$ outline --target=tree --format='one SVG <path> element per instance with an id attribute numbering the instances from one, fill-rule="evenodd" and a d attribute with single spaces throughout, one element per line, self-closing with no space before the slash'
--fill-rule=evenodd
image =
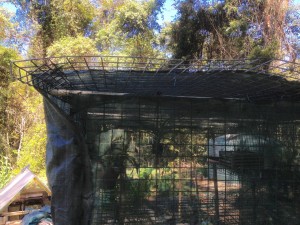
<path id="1" fill-rule="evenodd" d="M 4 156 L 3 157 L 0 153 L 0 189 L 2 189 L 10 179 L 11 177 L 11 171 L 12 167 L 9 161 L 8 157 Z"/>
<path id="2" fill-rule="evenodd" d="M 96 41 L 96 48 L 103 54 L 125 55 L 145 57 L 156 57 L 161 55 L 159 48 L 158 32 L 160 27 L 156 19 L 161 11 L 164 0 L 132 0 L 128 1 L 120 0 L 77 0 L 73 1 L 67 0 L 60 0 L 42 1 L 38 0 L 32 1 L 10 0 L 17 8 L 17 20 L 19 23 L 19 29 L 23 31 L 28 31 L 26 34 L 29 38 L 28 42 L 29 46 L 29 56 L 34 57 L 45 57 L 47 54 L 47 49 L 55 42 L 67 37 L 88 37 Z"/>
<path id="3" fill-rule="evenodd" d="M 173 47 L 175 59 L 183 57 L 190 58 L 235 58 L 240 55 L 241 43 L 240 38 L 244 38 L 246 35 L 243 21 L 241 19 L 237 24 L 237 13 L 233 11 L 228 12 L 226 9 L 227 5 L 224 3 L 218 3 L 214 5 L 205 1 L 199 1 L 190 0 L 186 1 L 180 1 L 177 6 L 178 8 L 178 19 L 173 26 L 171 38 L 171 43 Z"/>
<path id="4" fill-rule="evenodd" d="M 43 112 L 41 101 L 37 106 L 32 113 L 34 115 L 39 115 L 34 117 L 35 119 L 31 123 L 32 125 L 24 132 L 24 136 L 22 142 L 22 147 L 16 162 L 14 166 L 14 172 L 16 175 L 20 171 L 26 166 L 30 165 L 31 171 L 43 178 L 47 177 L 46 176 L 45 160 L 46 154 L 45 155 L 46 145 L 46 128 L 45 123 L 43 117 L 39 116 L 41 110 Z"/>
<path id="5" fill-rule="evenodd" d="M 184 0 L 177 2 L 178 14 L 177 21 L 174 23 L 171 37 L 171 45 L 173 48 L 175 58 L 179 58 L 183 57 L 190 58 L 197 58 L 212 59 L 219 58 L 226 59 L 252 57 L 252 58 L 261 57 L 273 58 L 278 57 L 282 57 L 282 50 L 286 37 L 285 29 L 286 25 L 286 18 L 289 0 L 266 1 L 254 0 L 255 1 L 243 0 L 234 0 L 218 1 L 218 3 L 207 1 Z"/>
<path id="6" fill-rule="evenodd" d="M 16 59 L 19 57 L 16 51 L 2 46 L 0 44 L 0 188 L 2 188 L 11 177 L 12 161 L 13 161 L 11 144 L 9 140 L 10 139 L 10 135 L 12 131 L 8 129 L 8 124 L 10 123 L 8 114 L 9 112 L 9 102 L 11 93 L 12 93 L 9 87 L 12 81 L 10 77 L 10 60 Z"/>
<path id="7" fill-rule="evenodd" d="M 295 63 L 300 54 L 300 12 L 299 14 L 300 8 L 300 4 L 296 5 L 291 5 L 287 12 L 286 22 L 285 33 L 285 39 L 283 45 L 284 50 L 288 57 L 291 62 Z"/>
<path id="8" fill-rule="evenodd" d="M 0 177 L 1 181 L 0 184 L 1 188 L 6 182 L 10 180 L 13 169 L 17 173 L 25 166 L 29 164 L 35 165 L 42 160 L 44 161 L 45 148 L 40 140 L 46 139 L 46 132 L 39 128 L 38 130 L 37 126 L 44 127 L 42 104 L 41 97 L 35 92 L 33 88 L 13 80 L 10 73 L 10 61 L 20 59 L 21 57 L 16 50 L 6 47 L 0 45 L 0 166 Z M 0 24 L 2 33 L 1 34 L 1 41 L 6 44 L 11 42 L 5 40 L 12 37 L 12 33 L 11 29 L 15 28 L 15 24 L 11 22 L 11 18 L 9 14 L 5 14 L 4 21 L 0 14 L 0 19 L 3 23 Z M 35 157 L 29 158 L 24 156 L 29 152 L 34 150 Z M 35 140 L 40 144 L 33 148 L 29 145 Z M 38 167 L 33 165 L 33 169 L 37 171 L 42 170 L 45 166 Z M 40 135 L 38 137 L 34 135 Z"/>
<path id="9" fill-rule="evenodd" d="M 0 155 L 1 153 L 5 156 L 8 156 L 9 152 L 9 144 L 7 140 L 7 136 L 9 131 L 7 130 L 8 118 L 8 113 L 9 97 L 11 93 L 9 89 L 9 86 L 12 81 L 11 82 L 10 75 L 10 60 L 16 59 L 19 57 L 18 56 L 17 52 L 11 49 L 1 46 L 0 47 Z"/>
<path id="10" fill-rule="evenodd" d="M 45 1 L 37 0 L 33 1 L 11 0 L 9 1 L 17 7 L 17 20 L 19 23 L 19 29 L 23 31 L 29 31 L 26 35 L 30 37 L 28 41 L 30 46 L 30 55 L 37 57 L 45 57 L 47 49 L 53 42 L 67 36 L 75 37 L 79 35 L 84 35 L 90 33 L 89 29 L 92 23 L 94 16 L 93 6 L 89 0 L 77 0 L 73 1 L 65 0 L 57 0 Z"/>
<path id="11" fill-rule="evenodd" d="M 45 176 L 45 147 L 46 133 L 43 110 L 42 98 L 33 88 L 21 83 L 18 81 L 13 81 L 10 79 L 9 68 L 9 60 L 16 60 L 20 56 L 13 50 L 0 46 L 0 58 L 2 59 L 0 62 L 0 131 L 0 177 L 1 179 L 0 186 L 5 184 L 10 178 L 12 173 L 17 174 L 26 166 L 30 164 L 33 171 L 44 176 Z"/>
<path id="12" fill-rule="evenodd" d="M 156 32 L 159 28 L 157 21 L 157 16 L 160 11 L 164 1 L 151 0 L 149 1 L 143 1 L 131 0 L 129 1 L 99 1 L 99 13 L 97 18 L 95 39 L 100 52 L 106 54 L 114 54 L 130 56 L 149 57 L 156 57 L 160 55 L 157 47 L 158 45 L 158 39 L 156 36 Z"/>
<path id="13" fill-rule="evenodd" d="M 69 36 L 74 37 L 80 35 L 82 36 L 90 33 L 92 22 L 94 18 L 94 8 L 89 0 L 52 0 L 50 4 L 51 8 L 51 21 L 52 23 L 51 30 L 54 34 L 54 40 L 58 40 L 61 38 Z"/>
<path id="14" fill-rule="evenodd" d="M 91 39 L 86 37 L 80 36 L 76 36 L 78 37 L 65 37 L 59 40 L 54 42 L 47 50 L 47 55 L 48 57 L 55 56 L 89 56 L 98 55 L 98 51 L 97 51 L 95 42 Z"/>
<path id="15" fill-rule="evenodd" d="M 10 16 L 9 13 L 5 12 L 5 11 L 1 6 L 0 9 L 0 22 L 1 26 L 0 33 L 0 40 L 2 41 L 10 35 L 8 34 L 10 30 L 13 26 L 13 23 L 9 20 Z"/>

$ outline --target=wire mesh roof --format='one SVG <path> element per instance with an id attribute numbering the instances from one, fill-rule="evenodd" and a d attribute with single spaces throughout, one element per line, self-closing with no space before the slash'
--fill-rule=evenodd
<path id="1" fill-rule="evenodd" d="M 125 57 L 103 56 L 75 56 L 70 57 L 57 57 L 38 59 L 32 59 L 12 62 L 12 70 L 16 78 L 24 83 L 32 85 L 40 92 L 57 96 L 63 96 L 73 94 L 84 94 L 140 96 L 182 97 L 189 98 L 208 98 L 244 100 L 252 102 L 267 101 L 277 101 L 284 100 L 296 102 L 300 102 L 300 85 L 299 81 L 300 69 L 300 64 L 294 64 L 287 61 L 277 60 L 264 60 L 260 59 L 252 60 L 247 59 L 239 60 L 190 60 Z"/>

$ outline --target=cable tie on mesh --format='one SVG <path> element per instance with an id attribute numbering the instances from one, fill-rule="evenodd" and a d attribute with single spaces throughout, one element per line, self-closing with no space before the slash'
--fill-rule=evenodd
<path id="1" fill-rule="evenodd" d="M 173 79 L 174 81 L 173 86 L 176 86 L 176 82 L 177 80 L 175 76 Z"/>
<path id="2" fill-rule="evenodd" d="M 246 95 L 247 99 L 248 102 L 252 102 L 248 94 Z"/>

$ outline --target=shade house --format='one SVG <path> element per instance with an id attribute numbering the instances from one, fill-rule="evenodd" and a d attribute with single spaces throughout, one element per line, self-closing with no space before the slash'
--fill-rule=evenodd
<path id="1" fill-rule="evenodd" d="M 278 60 L 267 61 L 262 59 L 248 60 L 185 60 L 98 56 L 88 57 L 69 57 L 47 58 L 12 62 L 12 71 L 18 80 L 32 86 L 43 95 L 48 138 L 47 149 L 47 174 L 52 193 L 52 213 L 55 225 L 142 224 L 180 225 L 187 224 L 247 225 L 268 224 L 286 224 L 295 225 L 300 223 L 300 81 L 300 65 Z"/>

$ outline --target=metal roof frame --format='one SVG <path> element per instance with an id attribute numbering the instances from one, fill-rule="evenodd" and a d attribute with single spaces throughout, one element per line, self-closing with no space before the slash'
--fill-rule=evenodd
<path id="1" fill-rule="evenodd" d="M 73 94 L 89 94 L 127 96 L 139 96 L 150 97 L 154 96 L 190 98 L 209 98 L 243 100 L 252 102 L 288 100 L 294 102 L 300 102 L 300 65 L 288 61 L 278 60 L 251 59 L 231 60 L 195 60 L 173 59 L 109 56 L 66 56 L 64 57 L 56 57 L 15 61 L 11 63 L 12 73 L 15 78 L 26 84 L 33 86 L 42 93 L 58 97 Z"/>

